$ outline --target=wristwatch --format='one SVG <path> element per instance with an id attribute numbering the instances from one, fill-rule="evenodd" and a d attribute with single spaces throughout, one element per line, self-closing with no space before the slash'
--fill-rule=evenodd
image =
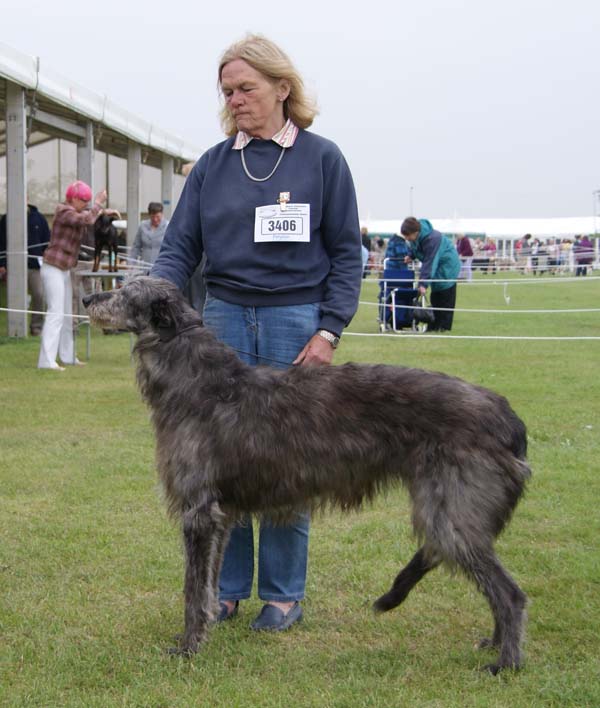
<path id="1" fill-rule="evenodd" d="M 339 346 L 340 339 L 338 336 L 324 329 L 321 329 L 316 332 L 316 334 L 328 341 L 333 349 L 335 349 Z"/>

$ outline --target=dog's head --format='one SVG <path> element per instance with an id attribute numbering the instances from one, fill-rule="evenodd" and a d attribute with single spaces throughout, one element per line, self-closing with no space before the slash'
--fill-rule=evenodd
<path id="1" fill-rule="evenodd" d="M 94 231 L 96 235 L 102 234 L 102 235 L 110 233 L 115 230 L 111 223 L 117 218 L 113 215 L 103 214 L 99 215 L 94 223 Z"/>
<path id="2" fill-rule="evenodd" d="M 83 298 L 83 302 L 89 314 L 91 322 L 96 325 L 130 331 L 138 335 L 149 332 L 154 332 L 163 338 L 169 333 L 175 334 L 184 327 L 193 324 L 201 324 L 200 316 L 189 306 L 176 286 L 164 279 L 145 276 L 139 276 L 127 282 L 122 288 L 90 295 Z"/>

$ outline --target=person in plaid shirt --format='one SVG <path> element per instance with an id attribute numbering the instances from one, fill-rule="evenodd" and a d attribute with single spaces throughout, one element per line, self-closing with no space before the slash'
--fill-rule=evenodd
<path id="1" fill-rule="evenodd" d="M 52 228 L 50 242 L 44 254 L 41 270 L 41 275 L 47 307 L 47 312 L 41 336 L 41 346 L 37 368 L 64 371 L 64 367 L 56 362 L 58 356 L 63 364 L 81 365 L 74 352 L 71 316 L 72 312 L 72 294 L 71 271 L 77 264 L 82 236 L 86 228 L 93 223 L 101 213 L 118 215 L 116 211 L 102 208 L 107 198 L 106 190 L 102 190 L 95 196 L 93 207 L 87 208 L 92 196 L 92 189 L 83 181 L 76 181 L 67 188 L 64 203 L 60 203 L 56 208 Z"/>

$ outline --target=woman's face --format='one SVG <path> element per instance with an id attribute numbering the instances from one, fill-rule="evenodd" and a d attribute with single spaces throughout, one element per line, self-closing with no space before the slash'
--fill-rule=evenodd
<path id="1" fill-rule="evenodd" d="M 71 203 L 77 212 L 80 212 L 87 207 L 88 203 L 88 201 L 87 200 L 83 200 L 76 197 L 75 197 L 71 199 Z"/>
<path id="2" fill-rule="evenodd" d="M 283 102 L 289 94 L 289 84 L 285 79 L 274 82 L 270 80 L 241 59 L 235 59 L 224 66 L 221 72 L 221 88 L 228 108 L 235 121 L 238 130 L 243 131 L 254 137 L 269 139 L 281 129 L 285 122 L 283 108 Z"/>
<path id="3" fill-rule="evenodd" d="M 150 221 L 153 228 L 157 228 L 160 224 L 162 220 L 163 216 L 163 212 L 155 212 L 149 214 Z"/>

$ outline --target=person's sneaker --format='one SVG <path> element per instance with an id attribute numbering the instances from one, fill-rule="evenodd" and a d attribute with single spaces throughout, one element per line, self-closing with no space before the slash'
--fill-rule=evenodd
<path id="1" fill-rule="evenodd" d="M 216 619 L 216 623 L 221 623 L 225 621 L 233 619 L 237 615 L 239 606 L 239 601 L 235 601 L 234 607 L 230 610 L 228 606 L 225 602 L 220 602 L 220 611 Z"/>
<path id="2" fill-rule="evenodd" d="M 252 630 L 261 631 L 285 631 L 295 623 L 302 621 L 303 616 L 302 609 L 298 601 L 294 604 L 285 615 L 282 610 L 275 606 L 270 604 L 265 604 L 260 613 L 250 626 Z"/>

